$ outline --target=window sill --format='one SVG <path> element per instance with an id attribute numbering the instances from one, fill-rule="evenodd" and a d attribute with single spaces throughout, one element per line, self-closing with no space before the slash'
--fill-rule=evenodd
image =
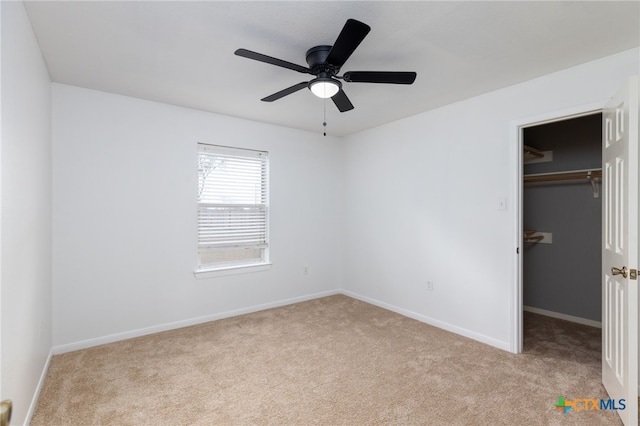
<path id="1" fill-rule="evenodd" d="M 241 274 L 258 272 L 270 270 L 272 263 L 262 263 L 253 265 L 224 267 L 212 269 L 198 269 L 193 272 L 197 280 L 198 279 L 202 279 Z"/>

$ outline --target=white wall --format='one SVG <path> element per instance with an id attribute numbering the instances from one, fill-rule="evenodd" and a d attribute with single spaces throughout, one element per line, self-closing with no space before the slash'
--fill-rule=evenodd
<path id="1" fill-rule="evenodd" d="M 511 319 L 510 308 L 515 271 L 511 270 L 514 261 L 516 238 L 514 224 L 516 199 L 513 190 L 514 172 L 511 121 L 608 99 L 628 77 L 639 72 L 639 49 L 634 49 L 544 77 L 470 99 L 350 136 L 345 139 L 345 234 L 344 286 L 350 294 L 504 349 L 509 349 Z M 498 210 L 498 199 L 507 198 L 507 211 Z M 426 291 L 426 281 L 435 282 L 433 291 Z"/>
<path id="2" fill-rule="evenodd" d="M 53 232 L 54 344 L 56 351 L 68 350 L 295 300 L 335 291 L 341 287 L 341 260 L 339 232 L 341 228 L 342 145 L 337 138 L 156 103 L 59 84 L 53 84 Z M 266 150 L 270 156 L 270 232 L 272 268 L 268 271 L 198 280 L 193 275 L 196 259 L 196 142 L 202 142 Z M 303 265 L 309 265 L 309 275 L 303 275 Z"/>
<path id="3" fill-rule="evenodd" d="M 12 399 L 14 404 L 12 424 L 22 424 L 27 419 L 30 406 L 38 390 L 42 374 L 47 364 L 52 345 L 51 318 L 52 313 L 51 266 L 51 93 L 49 76 L 22 3 L 1 1 L 0 5 L 1 15 L 1 55 L 2 59 L 1 78 L 1 171 L 0 184 L 1 245 L 0 266 L 1 332 L 0 399 Z"/>

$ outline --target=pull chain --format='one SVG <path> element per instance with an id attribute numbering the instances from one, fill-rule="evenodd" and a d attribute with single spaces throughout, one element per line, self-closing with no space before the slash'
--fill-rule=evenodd
<path id="1" fill-rule="evenodd" d="M 326 119 L 326 98 L 324 98 L 323 101 L 323 129 L 324 129 L 323 134 L 326 138 L 326 124 L 327 126 Z"/>

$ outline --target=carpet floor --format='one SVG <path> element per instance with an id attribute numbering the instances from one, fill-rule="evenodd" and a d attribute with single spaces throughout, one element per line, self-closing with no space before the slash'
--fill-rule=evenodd
<path id="1" fill-rule="evenodd" d="M 405 425 L 620 425 L 615 411 L 562 411 L 554 407 L 559 398 L 608 398 L 600 382 L 600 329 L 526 313 L 524 354 L 515 355 L 342 295 L 337 295 L 54 356 L 51 362 L 31 425 L 42 425 L 375 425 L 382 424 Z"/>

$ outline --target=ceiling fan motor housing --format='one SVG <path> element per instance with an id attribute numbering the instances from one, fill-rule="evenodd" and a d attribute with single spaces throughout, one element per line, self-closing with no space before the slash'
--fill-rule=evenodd
<path id="1" fill-rule="evenodd" d="M 314 46 L 306 52 L 306 61 L 314 75 L 319 75 L 323 73 L 328 74 L 328 76 L 333 76 L 337 74 L 340 68 L 326 62 L 328 56 L 333 46 L 326 45 Z"/>

